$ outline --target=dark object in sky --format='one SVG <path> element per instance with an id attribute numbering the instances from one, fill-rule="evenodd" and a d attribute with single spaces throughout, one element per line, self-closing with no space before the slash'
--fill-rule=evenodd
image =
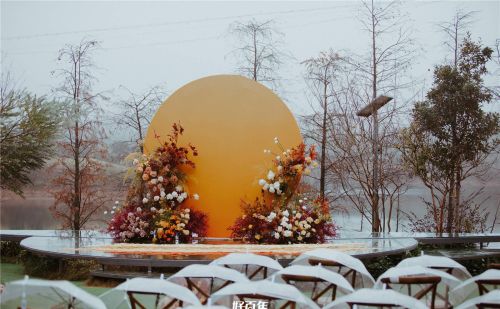
<path id="1" fill-rule="evenodd" d="M 376 111 L 393 99 L 392 97 L 389 97 L 382 95 L 380 96 L 379 96 L 374 100 L 359 111 L 357 112 L 357 116 L 368 117 L 375 111 Z"/>

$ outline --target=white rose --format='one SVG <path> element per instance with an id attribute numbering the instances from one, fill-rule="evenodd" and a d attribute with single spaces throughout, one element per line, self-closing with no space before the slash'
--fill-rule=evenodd
<path id="1" fill-rule="evenodd" d="M 108 211 L 104 211 L 104 215 L 107 215 L 108 213 Z"/>
<path id="2" fill-rule="evenodd" d="M 277 168 L 278 172 L 281 172 L 283 168 L 280 164 Z"/>
<path id="3" fill-rule="evenodd" d="M 280 156 L 276 156 L 276 160 L 280 161 L 281 159 L 281 157 Z"/>
<path id="4" fill-rule="evenodd" d="M 260 186 L 264 186 L 267 182 L 263 179 L 260 179 L 258 183 L 259 183 Z"/>
<path id="5" fill-rule="evenodd" d="M 119 203 L 119 201 L 115 201 L 115 204 L 118 205 Z"/>
<path id="6" fill-rule="evenodd" d="M 277 189 L 276 192 L 279 196 L 280 195 L 282 194 L 282 191 L 279 189 Z"/>
<path id="7" fill-rule="evenodd" d="M 301 204 L 303 203 L 303 200 L 301 199 L 300 198 L 298 202 Z"/>
<path id="8" fill-rule="evenodd" d="M 160 197 L 161 196 L 154 196 L 154 201 L 159 201 Z"/>
<path id="9" fill-rule="evenodd" d="M 275 189 L 279 189 L 280 188 L 280 184 L 277 180 L 273 185 L 273 186 Z"/>
<path id="10" fill-rule="evenodd" d="M 297 239 L 299 241 L 301 241 L 303 238 L 300 236 L 298 236 Z"/>
<path id="11" fill-rule="evenodd" d="M 282 232 L 283 230 L 282 226 L 278 226 L 277 230 L 278 232 Z"/>
<path id="12" fill-rule="evenodd" d="M 267 175 L 268 180 L 273 180 L 275 176 L 275 173 L 271 170 L 270 169 Z"/>
<path id="13" fill-rule="evenodd" d="M 178 197 L 178 193 L 175 191 L 171 193 L 173 198 L 177 198 Z"/>
<path id="14" fill-rule="evenodd" d="M 304 230 L 302 230 L 301 235 L 306 235 L 306 231 Z"/>
<path id="15" fill-rule="evenodd" d="M 177 201 L 180 203 L 182 203 L 184 199 L 183 196 L 178 196 Z"/>
<path id="16" fill-rule="evenodd" d="M 170 193 L 166 195 L 167 199 L 168 200 L 172 200 L 173 198 L 172 193 L 171 195 Z"/>
<path id="17" fill-rule="evenodd" d="M 274 237 L 277 239 L 281 238 L 280 237 L 279 233 L 274 233 Z"/>
<path id="18" fill-rule="evenodd" d="M 166 196 L 166 193 L 163 191 L 160 192 L 160 197 L 163 198 Z"/>
<path id="19" fill-rule="evenodd" d="M 270 187 L 269 190 L 270 193 L 275 193 L 275 188 L 274 187 Z"/>
<path id="20" fill-rule="evenodd" d="M 267 184 L 266 182 L 263 187 L 264 190 L 268 190 L 269 186 L 268 182 Z"/>
<path id="21" fill-rule="evenodd" d="M 289 215 L 289 214 L 288 210 L 285 210 L 282 214 L 283 216 L 288 217 Z"/>
<path id="22" fill-rule="evenodd" d="M 285 231 L 284 234 L 285 237 L 291 237 L 292 236 L 292 232 L 288 230 L 289 231 Z"/>
<path id="23" fill-rule="evenodd" d="M 111 210 L 111 214 L 114 214 L 116 212 L 112 211 Z"/>
<path id="24" fill-rule="evenodd" d="M 194 194 L 193 197 L 195 200 L 199 200 L 199 195 L 198 194 Z"/>
<path id="25" fill-rule="evenodd" d="M 156 183 L 157 185 L 157 179 L 152 179 L 151 182 L 151 184 L 155 185 Z"/>
<path id="26" fill-rule="evenodd" d="M 134 165 L 136 165 L 140 162 L 139 161 L 138 159 L 134 159 L 133 162 Z"/>
<path id="27" fill-rule="evenodd" d="M 158 179 L 159 182 L 163 182 L 163 180 L 164 180 L 162 176 L 159 176 Z"/>
<path id="28" fill-rule="evenodd" d="M 147 198 L 143 198 L 142 202 L 145 204 L 149 201 L 148 200 Z"/>
<path id="29" fill-rule="evenodd" d="M 180 195 L 184 198 L 182 199 L 186 199 L 188 196 L 189 195 L 185 192 L 184 192 Z"/>
<path id="30" fill-rule="evenodd" d="M 178 185 L 179 186 L 176 186 L 175 190 L 178 192 L 182 192 L 183 190 L 182 186 Z"/>

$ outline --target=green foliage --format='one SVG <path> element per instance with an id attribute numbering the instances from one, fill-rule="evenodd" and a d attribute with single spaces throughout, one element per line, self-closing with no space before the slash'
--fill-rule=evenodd
<path id="1" fill-rule="evenodd" d="M 22 250 L 20 246 L 20 243 L 15 241 L 0 241 L 0 254 L 2 261 L 3 262 L 7 261 L 11 262 L 16 263 L 18 262 L 18 258 Z"/>
<path id="2" fill-rule="evenodd" d="M 1 145 L 0 160 L 0 166 L 1 188 L 22 195 L 24 186 L 32 183 L 29 177 L 31 171 L 42 168 L 53 153 L 53 142 L 56 135 L 59 118 L 57 114 L 57 104 L 42 97 L 37 97 L 23 91 L 18 91 L 11 89 L 6 89 L 6 85 L 2 85 L 0 108 L 0 141 Z"/>
<path id="3" fill-rule="evenodd" d="M 66 259 L 58 259 L 46 256 L 39 255 L 31 253 L 25 250 L 21 250 L 20 259 L 24 267 L 24 272 L 31 277 L 36 277 L 54 280 L 84 280 L 88 278 L 91 271 L 97 268 L 98 266 L 97 262 L 92 260 Z"/>
<path id="4" fill-rule="evenodd" d="M 468 34 L 460 45 L 460 54 L 456 66 L 447 64 L 435 67 L 434 82 L 424 101 L 415 103 L 412 115 L 413 119 L 409 128 L 403 130 L 401 150 L 406 163 L 431 191 L 432 199 L 431 216 L 434 220 L 435 231 L 443 233 L 443 225 L 446 224 L 448 232 L 458 231 L 457 227 L 464 224 L 464 218 L 458 218 L 462 212 L 475 215 L 478 206 L 472 200 L 460 201 L 461 182 L 472 175 L 480 175 L 480 167 L 485 166 L 486 158 L 499 146 L 500 116 L 495 112 L 485 112 L 482 106 L 494 100 L 493 92 L 484 85 L 483 76 L 487 73 L 486 64 L 491 58 L 493 50 L 488 47 L 483 48 L 479 42 L 473 42 Z M 471 218 L 471 222 L 481 223 L 475 218 Z M 467 227 L 472 231 L 476 227 Z"/>

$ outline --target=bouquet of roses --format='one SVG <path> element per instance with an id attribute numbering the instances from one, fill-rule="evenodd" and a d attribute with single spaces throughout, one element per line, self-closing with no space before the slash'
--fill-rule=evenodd
<path id="1" fill-rule="evenodd" d="M 274 154 L 273 167 L 269 169 L 265 178 L 260 179 L 258 183 L 261 187 L 262 197 L 257 199 L 252 203 L 242 202 L 243 215 L 239 217 L 231 228 L 233 237 L 253 243 L 285 244 L 300 243 L 324 243 L 328 237 L 336 236 L 336 229 L 331 219 L 327 200 L 318 198 L 310 200 L 306 195 L 293 197 L 295 188 L 300 177 L 303 173 L 308 174 L 312 168 L 317 165 L 315 161 L 316 153 L 313 146 L 307 149 L 303 143 L 292 149 L 284 149 L 276 137 L 274 142 L 280 146 L 281 154 Z M 269 149 L 264 153 L 272 153 Z"/>
<path id="2" fill-rule="evenodd" d="M 187 168 L 195 168 L 195 164 L 189 159 L 189 155 L 197 156 L 197 151 L 194 146 L 182 147 L 178 146 L 178 138 L 183 132 L 183 128 L 179 124 L 174 124 L 172 133 L 168 136 L 167 140 L 150 155 L 143 155 L 133 161 L 133 169 L 134 177 L 126 200 L 123 207 L 112 210 L 113 217 L 108 226 L 108 230 L 116 241 L 129 242 L 160 242 L 171 243 L 176 241 L 183 242 L 190 241 L 193 233 L 203 237 L 206 233 L 206 215 L 202 212 L 184 207 L 184 202 L 191 198 L 198 200 L 199 196 L 195 194 L 189 194 L 186 189 L 187 176 L 183 171 Z M 196 217 L 196 224 L 192 223 L 191 217 Z"/>

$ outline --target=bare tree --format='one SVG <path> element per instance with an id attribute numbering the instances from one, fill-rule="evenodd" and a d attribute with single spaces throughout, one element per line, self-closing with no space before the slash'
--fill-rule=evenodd
<path id="1" fill-rule="evenodd" d="M 380 219 L 380 209 L 385 218 L 385 209 L 384 202 L 380 205 L 380 193 L 384 194 L 384 173 L 387 151 L 390 144 L 389 137 L 397 136 L 394 131 L 400 121 L 401 111 L 401 106 L 393 104 L 378 112 L 374 111 L 371 117 L 365 120 L 353 119 L 358 116 L 351 114 L 353 106 L 360 109 L 370 103 L 380 94 L 389 94 L 395 98 L 400 90 L 406 88 L 412 84 L 412 80 L 404 78 L 404 74 L 408 69 L 415 54 L 415 48 L 406 14 L 401 13 L 398 1 L 376 3 L 372 1 L 363 1 L 360 19 L 364 29 L 369 35 L 369 53 L 349 58 L 344 58 L 354 72 L 356 89 L 351 86 L 346 87 L 349 98 L 343 98 L 338 104 L 354 104 L 345 111 L 347 119 L 356 123 L 358 131 L 349 130 L 343 133 L 356 139 L 363 144 L 350 149 L 355 152 L 354 156 L 359 160 L 363 157 L 364 163 L 353 161 L 354 167 L 363 176 L 350 180 L 358 183 L 363 190 L 363 198 L 369 198 L 368 202 L 371 212 L 369 220 L 372 226 L 372 232 L 380 232 L 384 227 Z M 367 153 L 366 145 L 372 145 L 371 150 Z M 365 162 L 371 162 L 371 167 L 364 166 Z M 358 205 L 360 211 L 366 208 Z M 379 123 L 383 125 L 379 133 Z M 369 175 L 370 182 L 364 178 Z"/>
<path id="2" fill-rule="evenodd" d="M 321 198 L 325 198 L 326 175 L 328 167 L 327 152 L 327 136 L 329 132 L 328 128 L 329 122 L 328 120 L 332 112 L 329 107 L 331 104 L 331 98 L 334 92 L 334 85 L 336 72 L 340 58 L 338 54 L 331 50 L 327 52 L 321 52 L 317 57 L 308 59 L 302 62 L 306 68 L 306 74 L 305 78 L 316 104 L 312 105 L 314 112 L 311 116 L 304 118 L 307 128 L 307 137 L 319 145 L 321 151 L 320 160 L 319 193 Z M 317 108 L 319 105 L 319 111 Z"/>
<path id="3" fill-rule="evenodd" d="M 121 99 L 118 103 L 120 110 L 119 114 L 114 118 L 117 125 L 127 128 L 132 130 L 132 134 L 141 152 L 143 152 L 143 141 L 145 132 L 150 123 L 150 121 L 154 113 L 163 100 L 164 95 L 159 86 L 148 88 L 145 92 L 139 94 L 134 93 L 125 87 L 121 87 L 128 92 L 128 97 L 125 99 Z"/>
<path id="4" fill-rule="evenodd" d="M 239 63 L 237 69 L 240 74 L 259 82 L 267 84 L 273 88 L 276 88 L 279 77 L 277 73 L 282 63 L 282 58 L 285 54 L 281 51 L 283 34 L 276 29 L 275 24 L 273 20 L 259 21 L 253 19 L 244 23 L 236 22 L 230 26 L 230 33 L 236 37 L 239 46 L 232 53 Z"/>
<path id="5" fill-rule="evenodd" d="M 93 216 L 108 200 L 103 190 L 106 180 L 105 167 L 101 160 L 106 155 L 106 150 L 103 145 L 104 131 L 99 120 L 99 109 L 96 102 L 100 95 L 92 93 L 92 86 L 96 79 L 92 73 L 93 65 L 91 59 L 91 55 L 99 46 L 96 41 L 82 40 L 79 44 L 66 46 L 60 50 L 58 59 L 64 66 L 56 72 L 62 79 L 61 86 L 56 90 L 65 104 L 65 121 L 61 139 L 57 143 L 60 157 L 54 167 L 59 173 L 52 182 L 52 191 L 55 201 L 51 209 L 55 217 L 61 219 L 64 227 L 73 229 L 77 234 Z"/>
<path id="6" fill-rule="evenodd" d="M 447 36 L 447 40 L 444 41 L 444 44 L 451 50 L 453 57 L 453 66 L 457 67 L 460 50 L 460 44 L 465 34 L 468 27 L 472 22 L 471 18 L 472 18 L 475 12 L 474 11 L 468 12 L 457 11 L 452 20 L 448 22 L 442 23 L 438 25 Z"/>

